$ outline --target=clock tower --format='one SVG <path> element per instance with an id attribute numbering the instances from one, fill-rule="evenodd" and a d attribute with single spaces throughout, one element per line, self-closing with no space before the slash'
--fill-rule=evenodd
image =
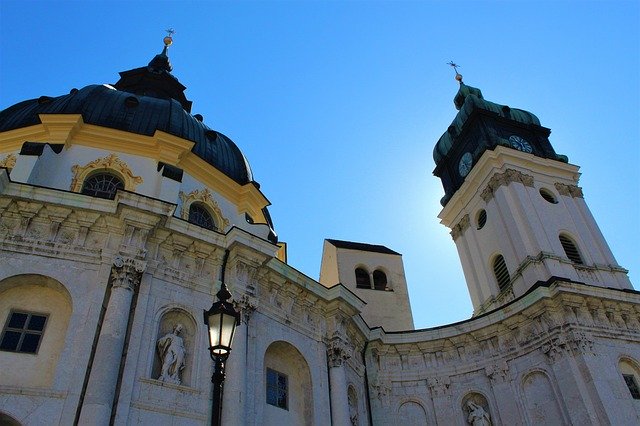
<path id="1" fill-rule="evenodd" d="M 436 144 L 433 155 L 436 165 L 434 174 L 441 179 L 445 194 L 441 201 L 443 208 L 439 216 L 441 223 L 450 228 L 460 257 L 476 315 L 492 310 L 524 294 L 535 284 L 559 279 L 603 287 L 632 289 L 626 270 L 618 265 L 585 202 L 582 189 L 578 186 L 579 168 L 569 163 L 567 157 L 556 153 L 549 140 L 550 130 L 542 126 L 536 116 L 530 112 L 486 101 L 479 89 L 463 84 L 461 74 L 455 74 L 460 86 L 454 100 L 458 112 L 452 123 Z"/>

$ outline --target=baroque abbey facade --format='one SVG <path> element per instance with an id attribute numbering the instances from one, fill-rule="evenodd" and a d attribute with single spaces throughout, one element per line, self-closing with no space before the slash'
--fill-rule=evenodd
<path id="1" fill-rule="evenodd" d="M 172 74 L 166 48 L 146 66 L 122 72 L 114 85 L 91 85 L 64 95 L 23 101 L 0 112 L 0 423 L 9 425 L 208 424 L 211 416 L 211 363 L 202 311 L 209 309 L 223 277 L 241 317 L 227 366 L 222 412 L 223 425 L 431 425 L 638 424 L 640 420 L 640 298 L 612 254 L 583 197 L 577 167 L 552 149 L 547 130 L 533 113 L 486 101 L 480 91 L 461 82 L 454 103 L 459 112 L 434 148 L 435 171 L 445 187 L 440 218 L 456 244 L 474 308 L 471 319 L 434 328 L 415 331 L 401 255 L 385 246 L 325 239 L 319 280 L 310 279 L 286 263 L 286 245 L 278 241 L 266 198 L 255 181 L 246 158 L 230 138 L 208 127 L 192 110 L 182 85 Z"/>

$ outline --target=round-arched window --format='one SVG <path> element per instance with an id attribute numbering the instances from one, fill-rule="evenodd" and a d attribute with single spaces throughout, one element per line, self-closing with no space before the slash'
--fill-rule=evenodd
<path id="1" fill-rule="evenodd" d="M 362 268 L 363 267 L 359 267 L 355 269 L 356 286 L 359 288 L 371 288 L 369 274 L 366 269 Z"/>
<path id="2" fill-rule="evenodd" d="M 477 228 L 478 230 L 482 229 L 485 225 L 487 220 L 487 214 L 485 210 L 483 209 L 478 213 L 477 218 Z"/>
<path id="3" fill-rule="evenodd" d="M 204 206 L 199 203 L 192 203 L 189 209 L 188 221 L 201 227 L 211 230 L 215 230 L 216 228 L 215 222 L 212 216 L 209 212 Z"/>
<path id="4" fill-rule="evenodd" d="M 576 245 L 573 240 L 569 237 L 565 235 L 561 234 L 559 237 L 560 242 L 567 256 L 572 263 L 579 264 L 584 264 L 579 251 Z"/>
<path id="5" fill-rule="evenodd" d="M 374 289 L 379 290 L 386 290 L 387 286 L 387 277 L 385 273 L 381 270 L 378 269 L 373 272 Z"/>
<path id="6" fill-rule="evenodd" d="M 83 184 L 81 191 L 82 194 L 88 195 L 100 198 L 113 199 L 118 189 L 124 189 L 124 182 L 114 174 L 106 172 L 98 172 L 100 173 L 95 173 L 86 178 Z"/>
<path id="7" fill-rule="evenodd" d="M 499 289 L 502 290 L 506 288 L 510 284 L 511 280 L 503 255 L 497 255 L 493 262 L 493 269 L 494 273 Z"/>

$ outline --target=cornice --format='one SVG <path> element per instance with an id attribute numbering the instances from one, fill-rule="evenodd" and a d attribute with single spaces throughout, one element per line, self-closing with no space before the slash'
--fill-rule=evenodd
<path id="1" fill-rule="evenodd" d="M 540 157 L 502 146 L 498 146 L 493 150 L 488 150 L 484 152 L 461 186 L 454 194 L 438 216 L 442 224 L 450 228 L 460 221 L 471 203 L 475 200 L 475 196 L 481 196 L 481 191 L 489 186 L 494 175 L 506 173 L 509 169 L 523 174 L 533 176 L 534 182 L 541 178 L 567 185 L 576 185 L 579 179 L 578 166 Z M 534 184 L 529 179 L 525 178 L 524 182 Z"/>
<path id="2" fill-rule="evenodd" d="M 107 151 L 146 157 L 178 167 L 220 194 L 237 206 L 239 214 L 247 212 L 258 222 L 267 223 L 261 210 L 271 203 L 253 183 L 241 185 L 190 151 L 195 143 L 161 131 L 156 131 L 152 137 L 84 123 L 80 114 L 40 114 L 41 124 L 0 133 L 0 153 L 19 151 L 25 141 L 65 144 L 66 149 L 75 146 L 83 146 Z"/>

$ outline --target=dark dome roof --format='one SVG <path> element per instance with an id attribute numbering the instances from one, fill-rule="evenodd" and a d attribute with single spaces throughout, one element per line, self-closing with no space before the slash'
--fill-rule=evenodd
<path id="1" fill-rule="evenodd" d="M 170 73 L 171 69 L 165 49 L 162 54 L 156 56 L 147 67 L 138 68 L 120 73 L 121 78 L 115 86 L 105 85 L 90 85 L 79 90 L 73 89 L 69 94 L 53 98 L 46 96 L 21 102 L 0 112 L 0 132 L 40 124 L 39 114 L 81 114 L 85 123 L 151 136 L 158 130 L 195 142 L 192 152 L 240 184 L 246 184 L 254 180 L 247 160 L 232 140 L 222 134 L 211 129 L 201 121 L 202 117 L 190 115 L 191 103 L 183 94 L 185 87 Z"/>

